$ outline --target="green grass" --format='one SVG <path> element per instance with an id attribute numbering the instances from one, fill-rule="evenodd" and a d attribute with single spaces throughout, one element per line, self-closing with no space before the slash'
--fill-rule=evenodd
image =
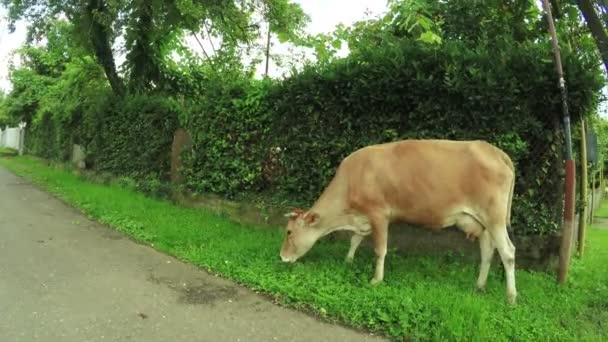
<path id="1" fill-rule="evenodd" d="M 570 270 L 570 280 L 566 286 L 557 286 L 554 275 L 517 270 L 518 306 L 508 307 L 504 294 L 504 281 L 499 268 L 493 265 L 489 278 L 487 294 L 477 294 L 474 289 L 478 266 L 458 258 L 406 257 L 390 252 L 386 262 L 385 283 L 377 287 L 368 285 L 373 271 L 373 253 L 366 249 L 360 249 L 353 265 L 346 265 L 343 260 L 348 248 L 348 243 L 323 241 L 298 263 L 291 265 L 281 264 L 278 255 L 283 236 L 282 232 L 243 226 L 209 212 L 175 206 L 169 202 L 148 198 L 129 189 L 114 185 L 109 186 L 87 182 L 67 170 L 49 167 L 30 157 L 0 159 L 0 163 L 16 173 L 35 182 L 92 217 L 160 250 L 274 297 L 278 303 L 314 313 L 325 319 L 375 331 L 382 331 L 395 339 L 450 340 L 585 341 L 608 340 L 608 230 L 589 229 L 585 260 L 574 260 Z"/>
<path id="2" fill-rule="evenodd" d="M 18 151 L 11 148 L 4 147 L 0 147 L 0 155 L 6 154 L 9 155 L 15 155 L 19 152 Z"/>
<path id="3" fill-rule="evenodd" d="M 597 210 L 596 209 L 595 215 L 596 217 L 607 218 L 608 218 L 608 200 L 604 200 L 606 201 L 603 201 Z"/>

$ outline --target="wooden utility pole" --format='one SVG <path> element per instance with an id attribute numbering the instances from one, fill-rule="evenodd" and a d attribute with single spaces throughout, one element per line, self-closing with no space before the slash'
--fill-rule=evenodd
<path id="1" fill-rule="evenodd" d="M 581 202 L 583 203 L 583 207 L 579 217 L 578 242 L 578 247 L 577 251 L 580 258 L 583 256 L 585 244 L 585 234 L 587 218 L 588 205 L 587 198 L 588 194 L 587 189 L 588 188 L 587 173 L 588 170 L 587 165 L 587 143 L 586 136 L 585 121 L 581 120 L 580 126 L 581 142 L 580 146 L 581 164 L 581 187 L 580 191 L 581 197 Z M 590 211 L 594 211 L 592 207 Z"/>
<path id="2" fill-rule="evenodd" d="M 599 193 L 600 197 L 599 200 L 601 204 L 601 202 L 603 198 L 604 192 L 604 165 L 603 160 L 600 164 L 600 174 L 599 185 L 600 189 Z"/>
<path id="3" fill-rule="evenodd" d="M 598 199 L 600 202 L 601 204 L 603 197 L 604 199 L 604 161 L 600 161 L 600 195 Z"/>
<path id="4" fill-rule="evenodd" d="M 563 74 L 560 51 L 555 28 L 550 6 L 547 0 L 542 1 L 548 23 L 548 30 L 551 36 L 554 55 L 554 59 L 558 80 L 558 86 L 561 94 L 564 129 L 566 140 L 565 181 L 565 191 L 564 220 L 562 228 L 562 239 L 560 248 L 559 265 L 557 280 L 559 284 L 564 284 L 567 279 L 572 245 L 575 196 L 575 164 L 572 158 L 572 144 L 570 122 L 567 100 L 565 81 Z"/>
<path id="5" fill-rule="evenodd" d="M 595 195 L 596 191 L 595 182 L 596 182 L 595 178 L 596 170 L 594 169 L 591 173 L 591 212 L 589 216 L 589 224 L 593 224 L 594 222 L 594 217 L 593 212 L 596 204 L 596 200 Z"/>

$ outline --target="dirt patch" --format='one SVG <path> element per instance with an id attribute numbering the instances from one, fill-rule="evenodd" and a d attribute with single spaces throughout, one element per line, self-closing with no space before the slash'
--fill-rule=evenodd
<path id="1" fill-rule="evenodd" d="M 124 239 L 124 237 L 121 233 L 113 231 L 106 231 L 108 232 L 104 232 L 103 237 L 110 240 L 120 240 Z"/>
<path id="2" fill-rule="evenodd" d="M 235 299 L 238 294 L 237 288 L 230 286 L 218 286 L 199 279 L 196 283 L 180 283 L 172 279 L 150 275 L 147 280 L 160 285 L 164 285 L 175 291 L 179 294 L 178 302 L 180 303 L 192 305 L 213 305 L 218 301 L 226 301 Z"/>
<path id="3" fill-rule="evenodd" d="M 237 293 L 236 289 L 232 287 L 219 287 L 204 285 L 198 286 L 186 286 L 180 291 L 180 297 L 179 301 L 186 304 L 212 304 L 218 300 L 229 300 L 235 297 Z"/>

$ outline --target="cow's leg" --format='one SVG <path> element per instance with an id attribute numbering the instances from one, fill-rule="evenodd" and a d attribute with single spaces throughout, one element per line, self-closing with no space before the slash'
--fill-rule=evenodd
<path id="1" fill-rule="evenodd" d="M 372 226 L 375 248 L 376 260 L 375 274 L 371 282 L 372 286 L 382 282 L 384 275 L 384 262 L 387 251 L 388 225 L 388 220 L 384 217 L 376 217 L 370 221 Z"/>
<path id="2" fill-rule="evenodd" d="M 481 290 L 485 289 L 488 274 L 494 252 L 494 247 L 492 243 L 492 238 L 479 222 L 471 216 L 464 214 L 457 218 L 456 223 L 457 227 L 463 231 L 469 239 L 473 240 L 477 237 L 479 238 L 481 259 L 478 279 L 477 282 L 477 288 Z"/>
<path id="3" fill-rule="evenodd" d="M 517 295 L 515 279 L 515 247 L 510 240 L 505 226 L 504 225 L 497 229 L 496 229 L 491 232 L 493 242 L 500 255 L 505 270 L 506 282 L 506 290 L 509 304 L 515 304 Z"/>
<path id="4" fill-rule="evenodd" d="M 366 236 L 361 234 L 355 233 L 353 233 L 353 234 L 350 241 L 350 248 L 345 259 L 346 263 L 351 263 L 353 262 L 355 253 L 360 244 L 365 237 Z"/>
<path id="5" fill-rule="evenodd" d="M 490 236 L 488 231 L 484 230 L 479 237 L 480 249 L 480 254 L 481 258 L 479 274 L 477 282 L 477 288 L 482 291 L 485 290 L 488 274 L 491 265 L 491 261 L 493 257 L 494 253 L 494 247 Z"/>

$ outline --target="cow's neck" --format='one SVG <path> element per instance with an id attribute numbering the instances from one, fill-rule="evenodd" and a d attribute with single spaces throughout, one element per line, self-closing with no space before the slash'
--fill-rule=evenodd
<path id="1" fill-rule="evenodd" d="M 345 229 L 349 229 L 349 225 L 352 224 L 352 215 L 347 213 L 346 198 L 343 188 L 333 180 L 322 194 L 309 210 L 319 214 L 320 220 L 319 227 L 323 232 L 323 236 L 337 230 Z"/>

